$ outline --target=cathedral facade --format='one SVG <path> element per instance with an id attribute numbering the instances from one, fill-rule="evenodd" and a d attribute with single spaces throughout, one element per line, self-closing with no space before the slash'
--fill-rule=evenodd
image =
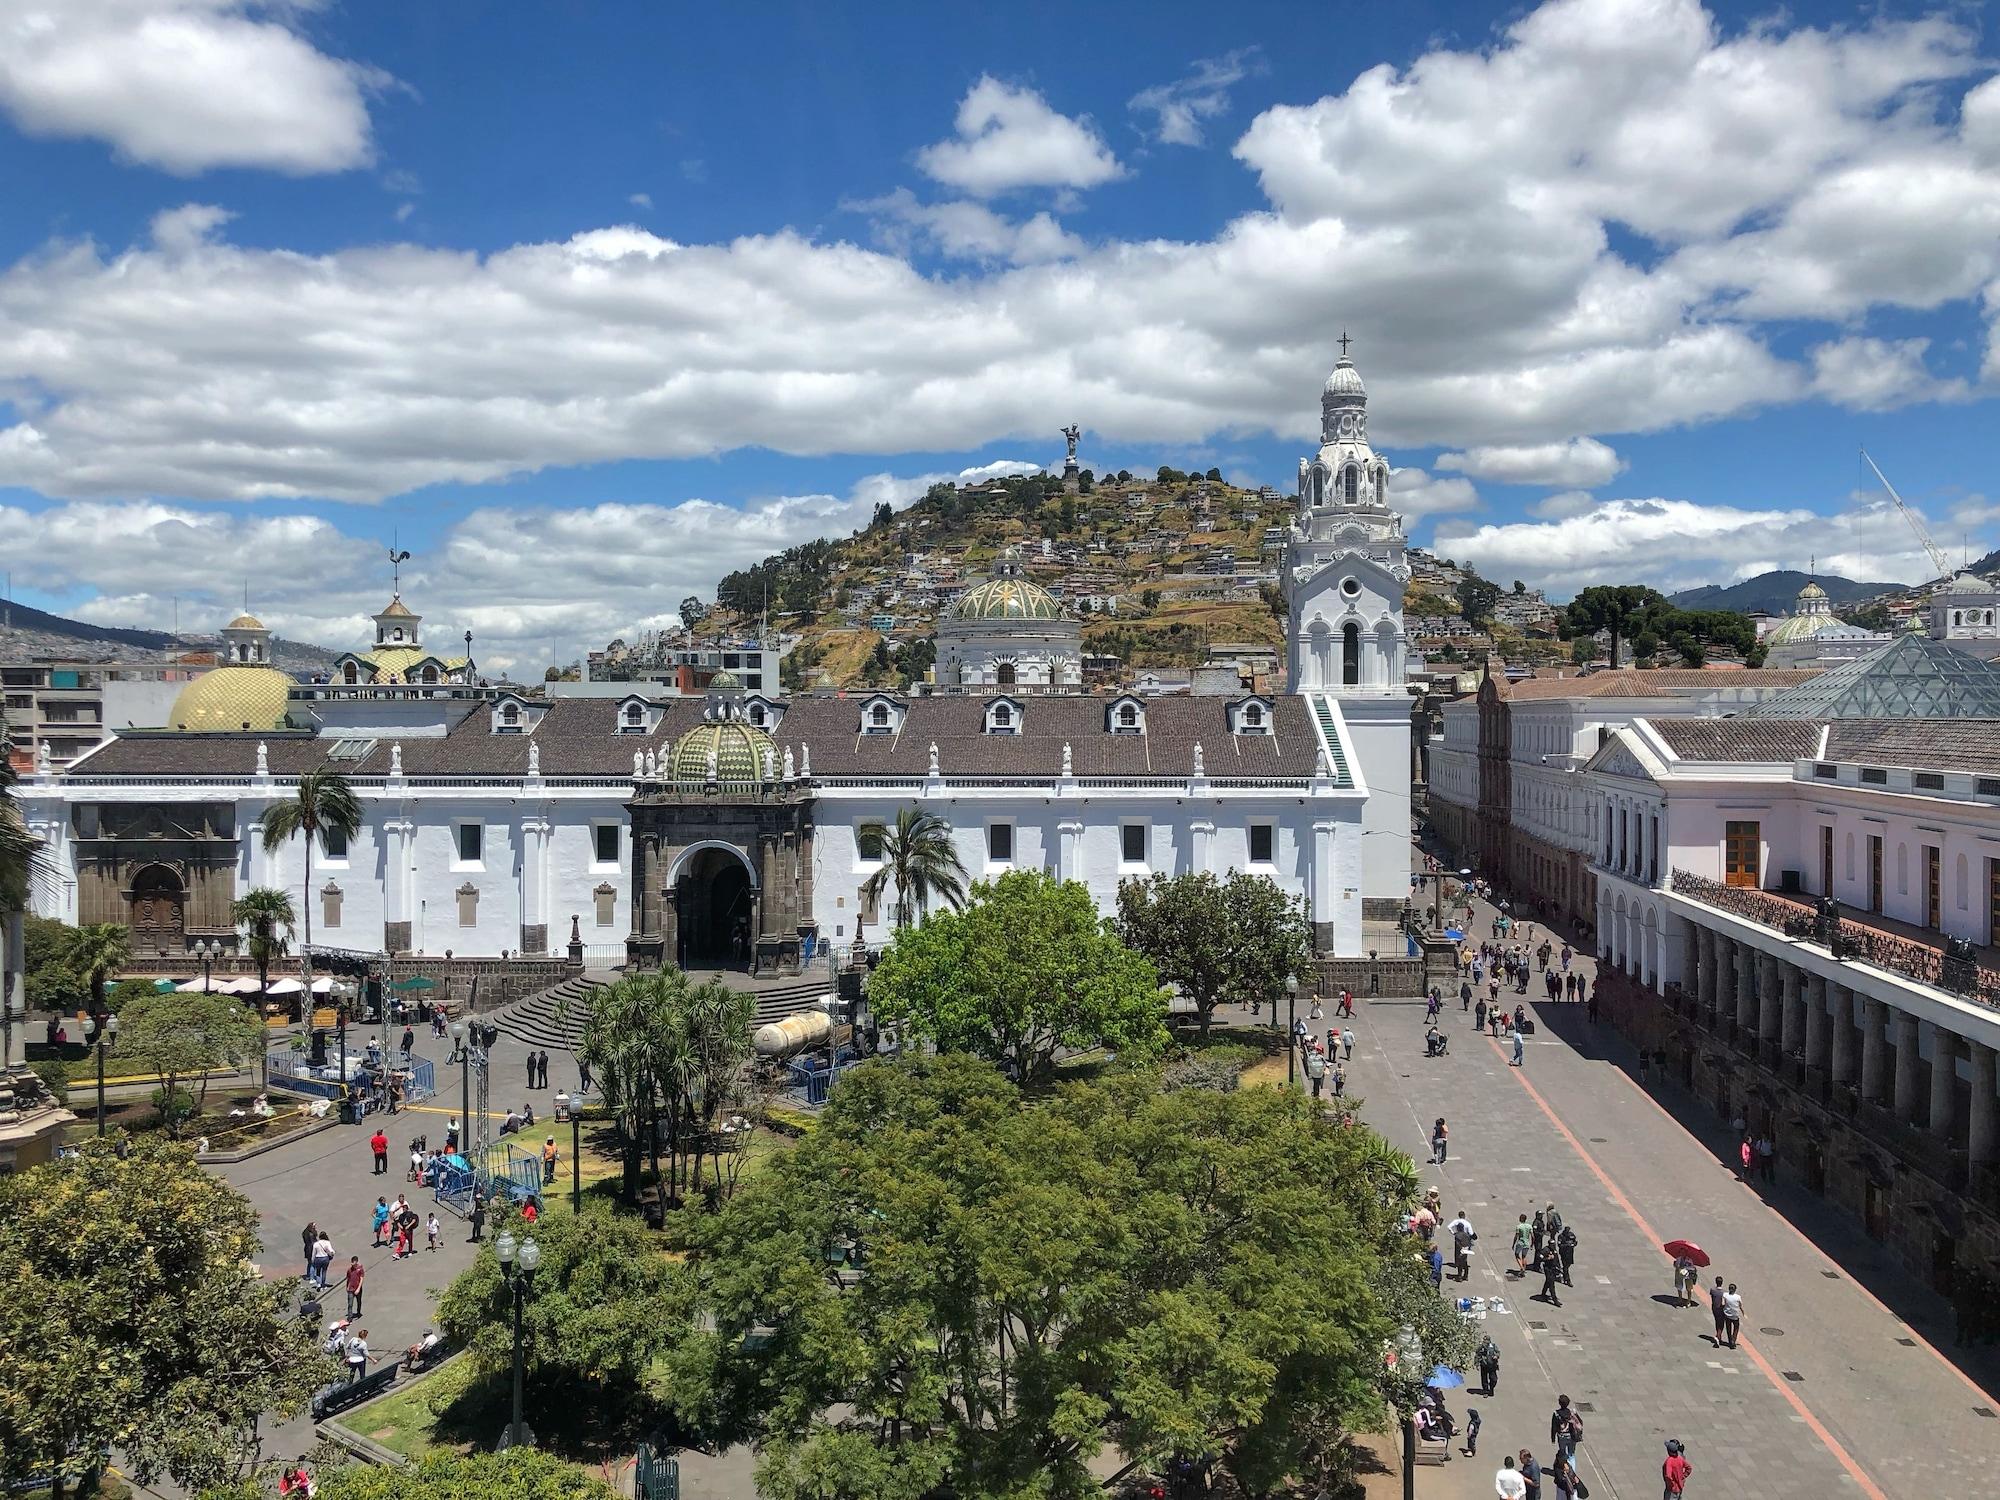
<path id="1" fill-rule="evenodd" d="M 1408 894 L 1410 696 L 1404 686 L 1402 600 L 1408 573 L 1401 522 L 1389 507 L 1389 466 L 1368 447 L 1363 383 L 1344 355 L 1322 393 L 1323 446 L 1301 465 L 1296 515 L 1284 554 L 1289 692 L 1222 696 L 1082 692 L 1076 623 L 1049 594 L 1007 566 L 970 589 L 940 627 L 938 684 L 914 693 L 751 693 L 723 672 L 702 698 L 546 699 L 475 686 L 468 657 L 430 655 L 400 597 L 378 617 L 373 649 L 338 659 L 325 682 L 288 685 L 268 664 L 268 631 L 246 616 L 229 627 L 230 671 L 252 675 L 210 690 L 167 730 L 120 735 L 58 773 L 44 765 L 17 792 L 59 878 L 38 885 L 34 907 L 44 916 L 130 922 L 141 954 L 240 945 L 228 905 L 248 887 L 277 886 L 310 903 L 315 942 L 353 949 L 482 957 L 564 951 L 574 931 L 593 963 L 725 965 L 794 973 L 821 952 L 881 936 L 896 919 L 893 894 L 863 895 L 898 811 L 913 806 L 943 819 L 973 880 L 1027 867 L 1083 882 L 1109 915 L 1120 881 L 1160 872 L 1249 870 L 1303 899 L 1323 953 L 1361 955 L 1363 915 L 1391 916 Z M 314 851 L 309 884 L 300 841 L 266 853 L 262 819 L 306 769 L 341 771 L 365 810 L 359 833 Z"/>

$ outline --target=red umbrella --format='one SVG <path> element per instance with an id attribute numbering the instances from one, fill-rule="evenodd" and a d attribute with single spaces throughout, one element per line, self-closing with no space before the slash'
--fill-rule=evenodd
<path id="1" fill-rule="evenodd" d="M 1668 1254 L 1676 1259 L 1685 1258 L 1696 1266 L 1705 1268 L 1710 1265 L 1710 1257 L 1697 1245 L 1685 1239 L 1677 1239 L 1665 1243 L 1662 1248 Z"/>

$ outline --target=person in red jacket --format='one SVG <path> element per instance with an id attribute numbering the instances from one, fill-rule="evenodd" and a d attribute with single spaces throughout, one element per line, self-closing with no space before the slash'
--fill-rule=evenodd
<path id="1" fill-rule="evenodd" d="M 1682 1444 L 1676 1439 L 1669 1439 L 1666 1443 L 1667 1456 L 1662 1467 L 1664 1485 L 1663 1500 L 1676 1500 L 1684 1494 L 1686 1482 L 1693 1472 L 1693 1466 L 1685 1457 Z"/>
<path id="2" fill-rule="evenodd" d="M 374 1157 L 374 1175 L 384 1175 L 387 1171 L 387 1165 L 389 1142 L 383 1130 L 379 1126 L 368 1142 Z"/>

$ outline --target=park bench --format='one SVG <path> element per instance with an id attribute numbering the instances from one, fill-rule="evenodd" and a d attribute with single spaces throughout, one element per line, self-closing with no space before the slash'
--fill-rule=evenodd
<path id="1" fill-rule="evenodd" d="M 318 1422 L 373 1398 L 393 1383 L 401 1363 L 400 1357 L 387 1361 L 381 1368 L 356 1381 L 340 1381 L 323 1388 L 312 1397 L 310 1407 L 313 1420 Z"/>

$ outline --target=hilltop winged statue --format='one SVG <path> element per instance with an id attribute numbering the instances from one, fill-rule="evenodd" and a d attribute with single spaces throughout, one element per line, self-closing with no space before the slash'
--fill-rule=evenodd
<path id="1" fill-rule="evenodd" d="M 1073 464 L 1076 458 L 1077 447 L 1081 429 L 1076 424 L 1058 429 L 1066 439 L 1066 461 Z"/>

